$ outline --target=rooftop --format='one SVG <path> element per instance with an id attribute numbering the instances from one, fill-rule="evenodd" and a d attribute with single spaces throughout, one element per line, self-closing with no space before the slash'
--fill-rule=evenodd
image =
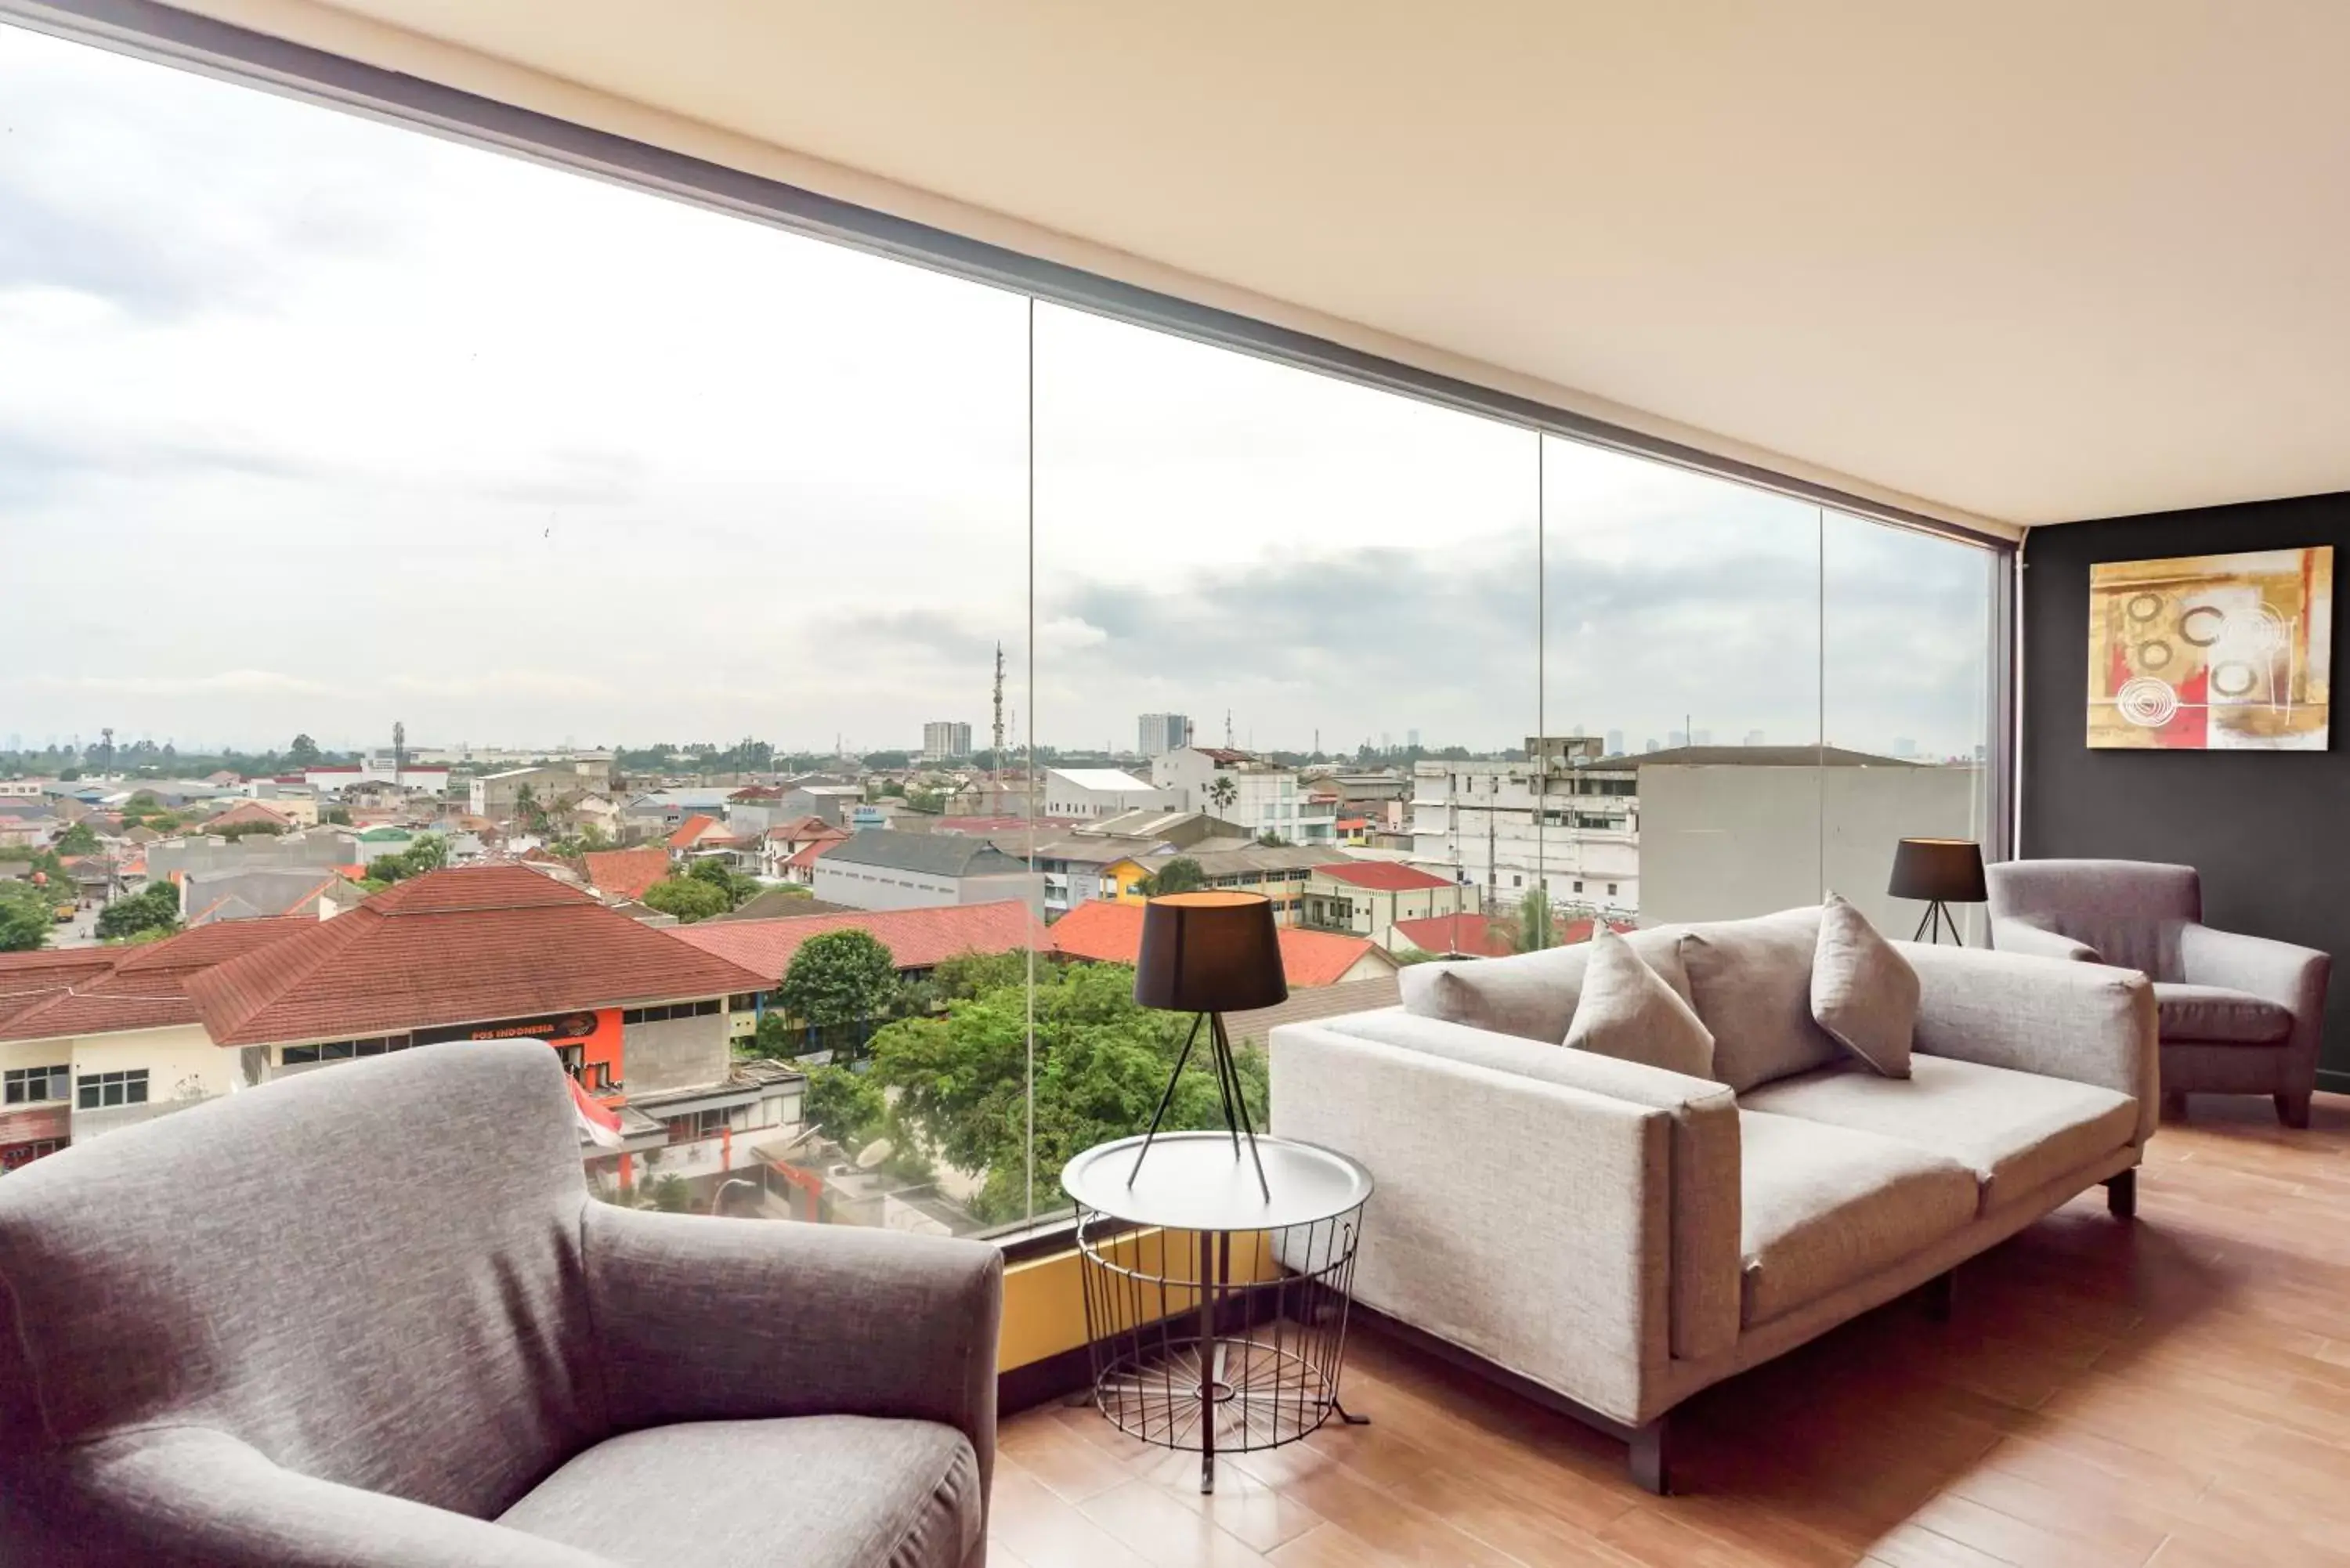
<path id="1" fill-rule="evenodd" d="M 590 896 L 516 864 L 447 868 L 400 883 L 331 920 L 191 977 L 187 986 L 215 1044 L 230 1045 L 328 1038 L 495 1019 L 554 1010 L 704 998 L 762 990 L 772 981 L 717 958 L 681 948 L 668 936 L 606 908 Z"/>
<path id="2" fill-rule="evenodd" d="M 588 852 L 581 857 L 588 882 L 608 898 L 638 900 L 655 883 L 669 876 L 671 864 L 667 851 L 660 847 L 642 847 L 628 849 Z"/>
<path id="3" fill-rule="evenodd" d="M 1683 746 L 1644 753 L 1628 759 L 1631 764 L 1641 767 L 1670 765 L 1793 767 L 1910 767 L 1931 765 L 1917 760 L 1893 758 L 1828 746 L 1782 745 L 1723 746 Z"/>
<path id="4" fill-rule="evenodd" d="M 994 953 L 1019 950 L 1033 939 L 1040 949 L 1050 948 L 1050 937 L 1019 900 L 878 911 L 855 911 L 755 919 L 706 921 L 661 933 L 666 940 L 681 942 L 764 975 L 759 990 L 778 982 L 800 946 L 812 937 L 841 929 L 866 929 L 890 950 L 899 969 L 927 969 L 948 958 L 966 952 Z"/>
<path id="5" fill-rule="evenodd" d="M 1049 776 L 1059 779 L 1077 788 L 1106 792 L 1149 792 L 1156 786 L 1122 770 L 1112 768 L 1051 768 L 1046 771 Z"/>
<path id="6" fill-rule="evenodd" d="M 152 944 L 0 954 L 0 1041 L 48 1039 L 191 1024 L 200 1022 L 198 1006 L 182 983 L 192 975 L 259 948 L 321 929 L 315 919 L 290 917 L 219 921 Z"/>
<path id="7" fill-rule="evenodd" d="M 1446 888 L 1455 886 L 1450 879 L 1409 865 L 1394 861 L 1354 860 L 1325 864 L 1315 868 L 1315 874 L 1368 890 L 1397 891 Z"/>
<path id="8" fill-rule="evenodd" d="M 874 829 L 827 845 L 823 851 L 826 861 L 868 866 L 948 877 L 1015 874 L 1028 869 L 1022 861 L 1006 855 L 983 839 L 966 836 Z"/>

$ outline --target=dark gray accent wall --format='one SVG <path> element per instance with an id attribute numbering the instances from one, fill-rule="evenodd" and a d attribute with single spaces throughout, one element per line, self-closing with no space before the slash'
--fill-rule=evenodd
<path id="1" fill-rule="evenodd" d="M 2329 996 L 2321 1086 L 2350 1092 L 2350 731 L 2338 703 L 2330 749 L 2322 753 L 2091 751 L 2085 745 L 2089 567 L 2096 562 L 2334 545 L 2337 576 L 2350 566 L 2350 493 L 2075 524 L 2033 531 L 2024 545 L 2021 774 L 2022 852 L 2026 857 L 2118 857 L 2184 863 L 2199 869 L 2210 924 L 2327 950 L 2342 961 Z M 2345 669 L 2339 631 L 2332 658 L 2337 683 Z M 2335 625 L 2350 607 L 2336 595 Z"/>

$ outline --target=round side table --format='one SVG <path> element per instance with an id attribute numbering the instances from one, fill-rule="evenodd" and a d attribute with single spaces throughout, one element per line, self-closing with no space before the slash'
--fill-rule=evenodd
<path id="1" fill-rule="evenodd" d="M 1094 1147 L 1068 1163 L 1061 1185 L 1076 1204 L 1095 1405 L 1120 1429 L 1151 1443 L 1201 1454 L 1201 1492 L 1212 1492 L 1216 1453 L 1274 1448 L 1307 1436 L 1332 1417 L 1361 1424 L 1339 1401 L 1350 1287 L 1363 1208 L 1374 1188 L 1369 1173 L 1352 1158 L 1315 1146 L 1266 1136 L 1253 1139 L 1264 1179 L 1233 1134 L 1204 1131 L 1158 1135 L 1138 1165 L 1146 1140 L 1140 1136 Z"/>

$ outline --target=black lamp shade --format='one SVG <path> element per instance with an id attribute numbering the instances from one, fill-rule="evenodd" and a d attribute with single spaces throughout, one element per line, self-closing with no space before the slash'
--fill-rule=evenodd
<path id="1" fill-rule="evenodd" d="M 1971 840 L 1936 838 L 1904 838 L 1898 842 L 1888 890 L 1891 897 L 1919 901 L 1952 903 L 1981 903 L 1988 898 L 1980 846 Z"/>
<path id="2" fill-rule="evenodd" d="M 1133 996 L 1142 1006 L 1182 1012 L 1214 1012 L 1244 1011 L 1275 1005 L 1288 997 L 1271 901 L 1259 894 L 1204 891 L 1168 895 L 1147 901 Z"/>

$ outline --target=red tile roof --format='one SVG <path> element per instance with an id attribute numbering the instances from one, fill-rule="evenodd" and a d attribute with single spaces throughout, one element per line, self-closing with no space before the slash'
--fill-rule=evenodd
<path id="1" fill-rule="evenodd" d="M 806 845 L 788 857 L 785 864 L 786 867 L 808 868 L 832 846 L 846 840 L 849 835 L 843 833 L 837 836 L 820 839 Z"/>
<path id="2" fill-rule="evenodd" d="M 846 836 L 847 830 L 836 826 L 815 815 L 805 815 L 789 823 L 770 826 L 763 836 L 769 841 L 787 842 L 800 839 Z"/>
<path id="3" fill-rule="evenodd" d="M 671 875 L 671 861 L 667 850 L 658 847 L 642 847 L 631 849 L 587 852 L 582 857 L 589 884 L 608 898 L 639 899 L 652 884 Z"/>
<path id="4" fill-rule="evenodd" d="M 690 849 L 706 836 L 728 837 L 725 828 L 714 819 L 705 815 L 697 814 L 686 817 L 666 841 L 671 849 Z"/>
<path id="5" fill-rule="evenodd" d="M 1372 890 L 1395 891 L 1441 888 L 1452 887 L 1452 882 L 1420 868 L 1398 862 L 1374 861 L 1345 861 L 1315 867 L 1312 873 Z"/>
<path id="6" fill-rule="evenodd" d="M 159 942 L 127 948 L 92 948 L 0 956 L 0 1040 L 30 1040 L 104 1033 L 198 1023 L 200 1009 L 182 983 L 196 973 L 245 952 L 318 929 L 315 918 L 289 917 L 215 923 Z"/>
<path id="7" fill-rule="evenodd" d="M 688 947 L 597 902 L 591 896 L 515 864 L 446 868 L 402 882 L 296 937 L 211 968 L 190 979 L 187 986 L 215 1044 L 225 1045 L 337 1038 L 583 1008 L 704 998 L 765 989 L 772 980 Z"/>
<path id="8" fill-rule="evenodd" d="M 1051 941 L 1044 928 L 1017 899 L 985 903 L 707 922 L 669 929 L 662 934 L 766 975 L 769 986 L 780 981 L 799 946 L 816 935 L 851 928 L 868 930 L 890 950 L 899 969 L 929 969 L 946 958 L 967 952 L 997 953 L 1020 950 L 1033 938 L 1041 951 L 1050 950 Z"/>
<path id="9" fill-rule="evenodd" d="M 1506 917 L 1489 917 L 1467 913 L 1395 921 L 1394 929 L 1424 951 L 1441 954 L 1451 953 L 1480 957 L 1501 957 L 1514 954 L 1517 922 Z M 1573 945 L 1591 940 L 1596 923 L 1589 917 L 1555 923 L 1556 946 Z M 1632 921 L 1610 921 L 1610 929 L 1622 932 L 1637 929 Z"/>
<path id="10" fill-rule="evenodd" d="M 1054 947 L 1065 956 L 1105 962 L 1134 963 L 1139 957 L 1144 917 L 1143 906 L 1097 898 L 1077 905 L 1050 928 Z M 1387 956 L 1367 938 L 1283 927 L 1277 933 L 1285 978 L 1291 988 L 1310 988 L 1336 983 L 1368 952 Z"/>

